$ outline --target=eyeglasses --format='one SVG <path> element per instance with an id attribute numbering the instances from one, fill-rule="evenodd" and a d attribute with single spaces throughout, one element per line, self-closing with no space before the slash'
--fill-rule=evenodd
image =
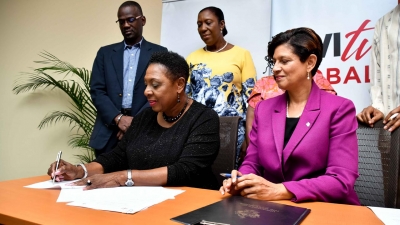
<path id="1" fill-rule="evenodd" d="M 126 19 L 119 19 L 115 22 L 118 23 L 120 24 L 118 25 L 122 25 L 126 23 L 124 22 L 128 22 L 128 24 L 131 24 L 136 20 L 142 17 L 142 15 L 135 17 L 130 17 Z"/>

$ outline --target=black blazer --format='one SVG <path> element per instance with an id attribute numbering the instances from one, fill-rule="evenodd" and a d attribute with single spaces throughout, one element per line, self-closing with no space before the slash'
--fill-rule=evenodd
<path id="1" fill-rule="evenodd" d="M 123 86 L 123 63 L 124 41 L 99 48 L 95 61 L 94 61 L 90 83 L 90 93 L 95 106 L 97 110 L 97 115 L 93 131 L 88 145 L 95 149 L 102 149 L 110 139 L 113 130 L 117 128 L 114 122 L 114 118 L 121 113 Z M 152 53 L 160 51 L 167 51 L 167 48 L 148 42 L 144 38 L 141 47 L 137 70 L 135 79 L 132 106 L 132 117 L 148 106 L 148 102 L 144 94 L 145 87 L 144 82 L 144 76 Z"/>

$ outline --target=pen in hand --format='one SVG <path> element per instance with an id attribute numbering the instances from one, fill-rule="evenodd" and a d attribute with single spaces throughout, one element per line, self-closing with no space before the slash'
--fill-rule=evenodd
<path id="1" fill-rule="evenodd" d="M 53 175 L 54 173 L 53 177 L 53 181 L 52 179 L 53 184 L 54 184 L 56 176 L 55 173 L 58 169 L 60 160 L 61 160 L 62 151 L 59 151 L 57 155 L 56 161 L 56 165 Z"/>
<path id="2" fill-rule="evenodd" d="M 231 178 L 232 177 L 230 173 L 220 173 L 220 175 L 226 178 Z M 242 177 L 239 175 L 237 175 L 237 178 Z"/>

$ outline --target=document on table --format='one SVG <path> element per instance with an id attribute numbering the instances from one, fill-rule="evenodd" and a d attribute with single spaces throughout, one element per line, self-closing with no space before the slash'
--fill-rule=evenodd
<path id="1" fill-rule="evenodd" d="M 78 181 L 79 179 L 75 180 L 69 181 L 56 182 L 52 183 L 54 182 L 51 180 L 41 182 L 25 186 L 23 186 L 27 188 L 44 189 L 58 188 L 65 187 L 74 187 L 72 186 L 65 186 L 66 184 Z"/>
<path id="2" fill-rule="evenodd" d="M 72 196 L 73 202 L 66 204 L 72 206 L 77 206 L 95 209 L 126 213 L 134 213 L 169 199 L 174 199 L 176 195 L 180 194 L 184 190 L 169 189 L 161 187 L 142 187 L 137 186 L 133 187 L 102 188 L 86 191 L 81 191 L 78 195 L 80 196 Z M 75 191 L 74 195 L 79 192 Z M 61 192 L 65 191 L 63 188 Z"/>
<path id="3" fill-rule="evenodd" d="M 57 202 L 70 202 L 66 205 L 77 206 L 95 209 L 126 213 L 134 213 L 169 199 L 174 199 L 176 195 L 181 194 L 185 190 L 172 189 L 160 187 L 135 186 L 131 187 L 100 188 L 91 190 L 83 190 L 84 186 L 66 186 L 66 184 L 77 181 L 78 180 L 57 182 L 53 184 L 52 180 L 49 180 L 29 185 L 24 187 L 31 188 L 43 189 L 58 188 L 62 188 L 58 197 Z"/>
<path id="4" fill-rule="evenodd" d="M 79 199 L 81 195 L 82 195 L 84 191 L 83 188 L 86 186 L 63 186 L 62 188 L 61 186 L 61 191 L 58 197 L 57 202 L 71 202 Z M 71 188 L 72 187 L 74 188 Z"/>
<path id="5" fill-rule="evenodd" d="M 374 207 L 368 206 L 381 221 L 386 225 L 396 225 L 400 224 L 400 209 L 388 208 L 378 207 Z"/>
<path id="6" fill-rule="evenodd" d="M 66 205 L 84 207 L 88 208 L 126 213 L 134 213 L 169 199 L 174 199 L 175 196 L 185 191 L 184 190 L 170 189 L 159 187 L 148 187 L 136 186 L 132 187 L 103 188 L 85 191 L 77 189 L 62 189 L 60 195 L 63 201 L 73 200 Z"/>
<path id="7" fill-rule="evenodd" d="M 176 195 L 181 194 L 185 190 L 163 188 L 158 186 L 154 187 L 142 186 L 124 187 L 106 188 L 102 188 L 91 190 L 83 190 L 84 186 L 66 186 L 66 184 L 77 181 L 78 180 L 71 181 L 55 182 L 54 185 L 51 179 L 47 181 L 41 182 L 26 186 L 24 187 L 31 188 L 42 189 L 61 188 L 61 190 L 57 202 L 70 202 L 66 205 L 84 207 L 88 208 L 126 213 L 135 213 L 151 206 L 162 202 L 168 199 L 174 199 Z"/>

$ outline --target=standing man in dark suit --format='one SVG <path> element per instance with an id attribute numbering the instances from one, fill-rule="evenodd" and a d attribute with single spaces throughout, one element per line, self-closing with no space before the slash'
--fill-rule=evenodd
<path id="1" fill-rule="evenodd" d="M 143 27 L 146 23 L 146 19 L 143 15 L 141 7 L 136 1 L 126 1 L 118 8 L 118 20 L 116 21 L 119 25 L 124 41 L 100 48 L 94 62 L 90 84 L 90 91 L 92 99 L 97 110 L 97 116 L 89 145 L 95 149 L 95 155 L 97 156 L 102 153 L 111 151 L 122 137 L 131 123 L 134 116 L 144 108 L 148 106 L 148 102 L 144 94 L 144 77 L 150 57 L 154 52 L 161 51 L 168 51 L 164 47 L 148 42 L 142 37 Z"/>

